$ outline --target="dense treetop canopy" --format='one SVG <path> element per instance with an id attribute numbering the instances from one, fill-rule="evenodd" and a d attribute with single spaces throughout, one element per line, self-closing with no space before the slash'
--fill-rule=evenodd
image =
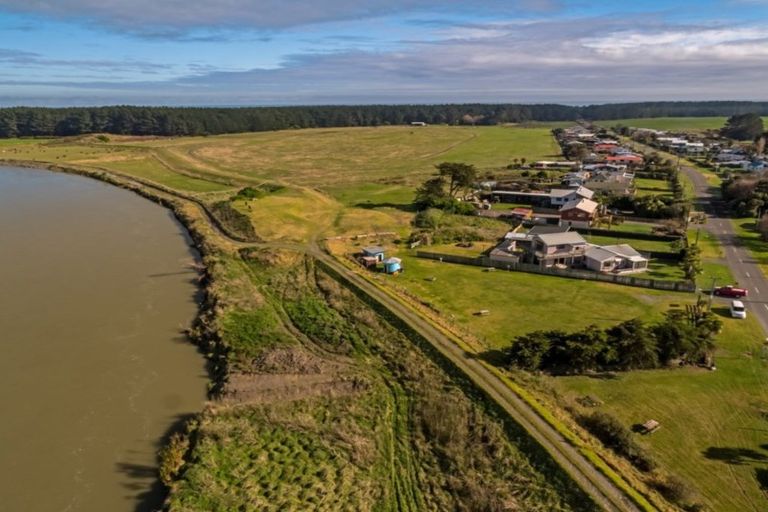
<path id="1" fill-rule="evenodd" d="M 423 122 L 430 124 L 466 124 L 470 118 L 472 125 L 492 125 L 504 123 L 540 122 L 614 119 L 671 116 L 726 116 L 749 113 L 768 115 L 768 102 L 659 102 L 574 106 L 551 104 L 522 105 L 518 104 L 382 105 L 215 108 L 111 106 L 102 107 L 58 108 L 13 107 L 0 109 L 0 137 L 35 136 L 63 136 L 93 133 L 105 133 L 135 135 L 197 135 L 250 132 L 299 128 L 395 125 Z"/>

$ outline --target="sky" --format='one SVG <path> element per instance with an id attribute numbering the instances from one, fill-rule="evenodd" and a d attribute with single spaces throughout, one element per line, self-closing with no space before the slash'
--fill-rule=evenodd
<path id="1" fill-rule="evenodd" d="M 578 0 L 179 0 L 0 0 L 0 105 L 68 106 L 121 104 L 214 106 L 403 103 L 550 103 L 577 104 L 662 100 L 768 100 L 768 0 L 643 0 L 612 2 Z"/>

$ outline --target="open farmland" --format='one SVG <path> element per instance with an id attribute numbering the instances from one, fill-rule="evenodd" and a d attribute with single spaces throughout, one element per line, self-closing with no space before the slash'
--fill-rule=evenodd
<path id="1" fill-rule="evenodd" d="M 727 117 L 662 117 L 638 118 L 595 121 L 595 124 L 605 127 L 611 127 L 619 125 L 640 128 L 645 128 L 668 131 L 701 131 L 721 128 L 726 124 Z M 764 122 L 768 122 L 768 117 L 764 117 Z"/>
<path id="2" fill-rule="evenodd" d="M 493 172 L 522 157 L 529 161 L 557 156 L 559 149 L 548 127 L 451 127 L 445 126 L 317 129 L 181 138 L 111 136 L 106 142 L 92 135 L 68 139 L 7 141 L 4 157 L 19 160 L 29 160 L 113 170 L 212 200 L 230 197 L 239 186 L 258 186 L 264 183 L 280 184 L 280 191 L 255 200 L 235 202 L 234 207 L 250 218 L 260 236 L 269 240 L 304 241 L 319 235 L 351 235 L 373 231 L 407 231 L 412 214 L 411 205 L 415 188 L 434 171 L 434 164 L 445 161 L 462 161 L 476 165 L 483 172 Z"/>

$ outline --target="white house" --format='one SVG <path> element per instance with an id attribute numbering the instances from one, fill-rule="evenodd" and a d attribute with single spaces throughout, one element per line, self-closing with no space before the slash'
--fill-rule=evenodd
<path id="1" fill-rule="evenodd" d="M 550 204 L 554 207 L 560 207 L 575 199 L 592 199 L 594 192 L 580 185 L 577 189 L 553 189 L 549 191 Z"/>
<path id="2" fill-rule="evenodd" d="M 599 246 L 593 245 L 588 248 L 584 255 L 584 263 L 587 268 L 599 272 L 629 273 L 642 272 L 647 270 L 649 260 L 627 244 L 619 244 L 621 245 Z"/>

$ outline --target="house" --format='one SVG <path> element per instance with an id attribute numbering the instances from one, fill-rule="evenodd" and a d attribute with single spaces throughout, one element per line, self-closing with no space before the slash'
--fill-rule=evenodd
<path id="1" fill-rule="evenodd" d="M 547 169 L 551 168 L 556 169 L 561 168 L 570 169 L 578 167 L 581 164 L 578 162 L 573 162 L 563 160 L 565 161 L 537 161 L 532 164 L 532 168 L 537 169 Z"/>
<path id="2" fill-rule="evenodd" d="M 622 164 L 630 166 L 635 166 L 642 165 L 644 161 L 643 157 L 639 155 L 633 154 L 626 154 L 620 155 L 609 156 L 605 158 L 605 161 L 610 164 Z"/>
<path id="3" fill-rule="evenodd" d="M 377 263 L 384 261 L 385 257 L 385 252 L 383 247 L 377 246 L 369 246 L 362 249 L 363 258 L 374 258 Z"/>
<path id="4" fill-rule="evenodd" d="M 518 247 L 518 239 L 514 237 L 505 237 L 505 239 L 490 252 L 489 257 L 492 262 L 511 264 L 517 264 L 520 260 L 520 256 L 522 252 L 522 248 Z M 528 237 L 524 234 L 511 233 L 514 235 L 521 235 L 524 240 L 530 241 Z"/>
<path id="5" fill-rule="evenodd" d="M 746 159 L 746 154 L 743 150 L 739 149 L 723 149 L 715 156 L 715 160 L 722 163 L 725 162 L 730 162 L 744 160 Z"/>
<path id="6" fill-rule="evenodd" d="M 395 257 L 391 257 L 383 261 L 384 269 L 385 274 L 395 274 L 402 271 L 402 264 L 401 259 Z"/>
<path id="7" fill-rule="evenodd" d="M 533 216 L 533 210 L 529 208 L 523 208 L 520 207 L 512 209 L 509 213 L 509 216 L 518 220 L 523 221 L 531 219 Z"/>
<path id="8" fill-rule="evenodd" d="M 616 142 L 606 142 L 602 141 L 597 143 L 593 146 L 593 152 L 600 154 L 608 154 L 613 153 L 617 146 Z"/>
<path id="9" fill-rule="evenodd" d="M 570 188 L 577 188 L 582 186 L 591 176 L 590 172 L 582 170 L 581 171 L 569 172 L 562 176 L 561 180 L 561 184 Z"/>
<path id="10" fill-rule="evenodd" d="M 601 192 L 619 196 L 629 196 L 633 194 L 633 175 L 629 174 L 619 174 L 597 173 L 589 180 L 583 183 L 595 192 Z"/>
<path id="11" fill-rule="evenodd" d="M 549 193 L 550 205 L 553 207 L 559 207 L 577 198 L 590 199 L 594 196 L 594 192 L 585 187 L 581 186 L 575 189 L 552 189 Z"/>
<path id="12" fill-rule="evenodd" d="M 604 163 L 597 164 L 592 164 L 584 166 L 583 169 L 584 171 L 593 172 L 607 172 L 624 173 L 628 169 L 627 165 L 610 164 Z"/>
<path id="13" fill-rule="evenodd" d="M 598 203 L 589 199 L 582 198 L 578 198 L 572 200 L 561 207 L 559 211 L 560 217 L 559 225 L 571 226 L 579 228 L 586 228 L 590 227 L 597 214 Z"/>
<path id="14" fill-rule="evenodd" d="M 547 234 L 558 233 L 562 233 L 566 232 L 570 230 L 570 226 L 550 225 L 538 225 L 533 227 L 529 230 L 527 234 L 532 236 L 534 235 Z"/>
<path id="15" fill-rule="evenodd" d="M 492 200 L 505 203 L 510 203 L 531 204 L 529 205 L 545 208 L 558 208 L 576 197 L 591 199 L 594 194 L 591 190 L 581 186 L 575 189 L 553 189 L 548 192 L 531 192 L 513 191 L 495 190 L 491 191 Z"/>
<path id="16" fill-rule="evenodd" d="M 621 245 L 600 246 L 592 245 L 584 252 L 584 263 L 587 268 L 599 272 L 629 273 L 636 272 L 641 272 L 647 270 L 649 260 L 627 244 L 619 244 Z"/>
<path id="17" fill-rule="evenodd" d="M 582 265 L 584 253 L 588 247 L 586 240 L 577 232 L 566 231 L 561 233 L 539 234 L 532 236 L 532 241 L 529 255 L 528 256 L 532 263 L 536 264 L 543 268 L 549 268 L 556 265 L 569 267 Z"/>
<path id="18" fill-rule="evenodd" d="M 427 126 L 427 122 L 415 121 L 410 123 L 411 126 L 419 126 L 424 127 L 422 126 Z"/>

